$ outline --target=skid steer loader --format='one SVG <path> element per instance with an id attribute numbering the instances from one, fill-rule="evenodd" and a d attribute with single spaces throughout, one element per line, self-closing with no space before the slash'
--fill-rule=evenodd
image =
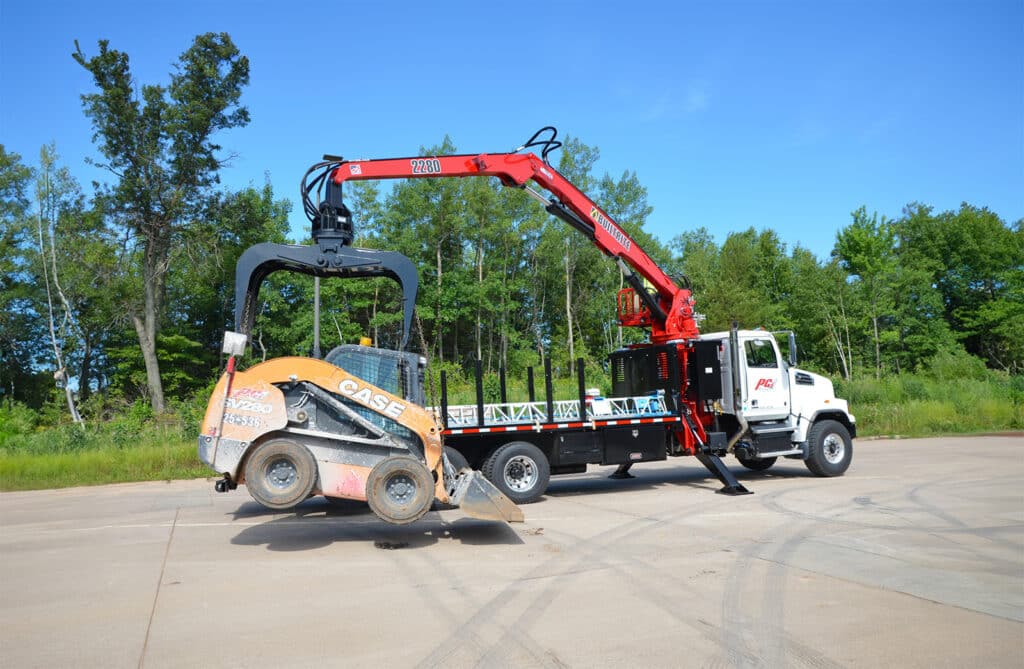
<path id="1" fill-rule="evenodd" d="M 412 353 L 359 346 L 340 346 L 322 359 L 290 356 L 268 360 L 243 371 L 236 369 L 236 357 L 243 354 L 254 323 L 259 287 L 270 273 L 281 270 L 325 277 L 389 276 L 401 285 L 404 302 L 402 349 L 408 337 L 418 285 L 417 273 L 411 261 L 399 253 L 348 247 L 353 238 L 348 210 L 325 212 L 313 223 L 314 246 L 259 244 L 243 252 L 236 267 L 236 331 L 224 333 L 224 353 L 228 355 L 227 367 L 212 394 L 201 429 L 198 448 L 200 459 L 223 477 L 215 483 L 217 492 L 227 492 L 244 483 L 255 501 L 273 510 L 289 510 L 315 494 L 334 499 L 365 500 L 380 519 L 400 525 L 420 519 L 435 501 L 451 505 L 476 518 L 522 522 L 522 511 L 478 472 L 454 466 L 443 450 L 441 432 L 433 414 L 424 409 L 422 378 L 425 360 Z"/>

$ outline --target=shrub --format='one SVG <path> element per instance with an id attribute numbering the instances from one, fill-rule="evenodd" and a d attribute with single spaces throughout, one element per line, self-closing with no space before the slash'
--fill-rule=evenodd
<path id="1" fill-rule="evenodd" d="M 0 406 L 0 448 L 4 447 L 8 440 L 19 435 L 28 435 L 35 431 L 39 422 L 39 415 L 31 409 L 20 403 L 13 403 Z"/>

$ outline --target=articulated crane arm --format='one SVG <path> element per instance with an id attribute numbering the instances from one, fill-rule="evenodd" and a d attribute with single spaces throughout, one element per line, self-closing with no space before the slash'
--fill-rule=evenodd
<path id="1" fill-rule="evenodd" d="M 548 212 L 561 219 L 586 236 L 605 254 L 616 261 L 633 290 L 626 289 L 619 295 L 619 317 L 624 326 L 651 326 L 651 340 L 655 343 L 696 338 L 699 333 L 693 317 L 693 300 L 689 286 L 679 287 L 627 233 L 589 198 L 546 162 L 547 154 L 562 145 L 554 139 L 558 132 L 551 126 L 537 132 L 525 145 L 510 153 L 489 153 L 355 160 L 324 156 L 327 161 L 314 166 L 306 175 L 322 169 L 309 188 L 303 180 L 306 213 L 313 222 L 313 237 L 318 240 L 326 236 L 350 242 L 353 235 L 350 214 L 342 199 L 342 185 L 347 181 L 388 179 L 487 176 L 497 177 L 504 186 L 521 188 L 544 205 Z M 326 191 L 324 200 L 315 205 L 308 197 L 310 191 L 317 186 Z M 534 146 L 544 146 L 541 157 L 523 150 Z M 549 199 L 528 184 L 531 180 L 552 195 Z M 653 295 L 643 283 L 644 278 L 653 288 Z M 550 138 L 537 139 L 544 132 L 550 132 Z"/>

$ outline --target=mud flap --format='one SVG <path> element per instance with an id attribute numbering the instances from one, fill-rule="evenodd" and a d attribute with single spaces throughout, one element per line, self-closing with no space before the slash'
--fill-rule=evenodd
<path id="1" fill-rule="evenodd" d="M 459 474 L 450 497 L 450 504 L 459 508 L 471 517 L 488 520 L 499 520 L 507 522 L 524 522 L 524 516 L 521 510 L 478 471 L 463 469 Z"/>

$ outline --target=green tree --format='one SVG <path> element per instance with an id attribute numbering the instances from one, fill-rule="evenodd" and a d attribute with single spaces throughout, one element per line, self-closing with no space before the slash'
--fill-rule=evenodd
<path id="1" fill-rule="evenodd" d="M 856 277 L 868 305 L 874 348 L 875 370 L 876 377 L 880 378 L 882 371 L 880 321 L 883 316 L 890 314 L 893 307 L 892 277 L 895 270 L 895 251 L 896 235 L 891 222 L 882 217 L 880 221 L 876 212 L 869 217 L 864 206 L 852 213 L 853 222 L 839 232 L 833 253 L 848 272 Z"/>
<path id="2" fill-rule="evenodd" d="M 83 108 L 95 128 L 94 140 L 106 162 L 101 164 L 115 176 L 115 182 L 100 193 L 104 208 L 129 233 L 132 246 L 133 286 L 124 307 L 136 331 L 146 368 L 147 389 L 155 412 L 164 412 L 165 404 L 157 353 L 157 336 L 160 329 L 171 253 L 191 219 L 203 210 L 210 188 L 218 182 L 217 171 L 224 162 L 213 139 L 218 131 L 245 125 L 250 118 L 247 109 L 239 104 L 242 89 L 249 81 L 249 64 L 226 33 L 197 35 L 191 47 L 179 56 L 169 86 L 144 84 L 138 96 L 126 53 L 109 48 L 108 40 L 99 41 L 99 54 L 88 59 L 77 44 L 73 58 L 92 74 L 99 92 L 82 95 Z"/>
<path id="3" fill-rule="evenodd" d="M 1024 368 L 1019 332 L 1024 325 L 1024 236 L 1019 222 L 1013 229 L 990 210 L 963 203 L 958 210 L 934 214 L 931 208 L 919 204 L 909 205 L 898 225 L 901 263 L 927 275 L 940 293 L 943 317 L 969 353 L 982 357 L 992 366 L 1010 370 Z"/>
<path id="4" fill-rule="evenodd" d="M 8 401 L 18 399 L 30 401 L 36 405 L 41 401 L 40 392 L 25 392 L 36 389 L 38 382 L 32 368 L 39 354 L 39 343 L 45 341 L 42 325 L 32 307 L 37 291 L 27 271 L 24 249 L 31 247 L 31 232 L 27 224 L 30 203 L 29 192 L 32 181 L 32 169 L 22 163 L 21 155 L 9 151 L 0 143 L 0 384 Z"/>

